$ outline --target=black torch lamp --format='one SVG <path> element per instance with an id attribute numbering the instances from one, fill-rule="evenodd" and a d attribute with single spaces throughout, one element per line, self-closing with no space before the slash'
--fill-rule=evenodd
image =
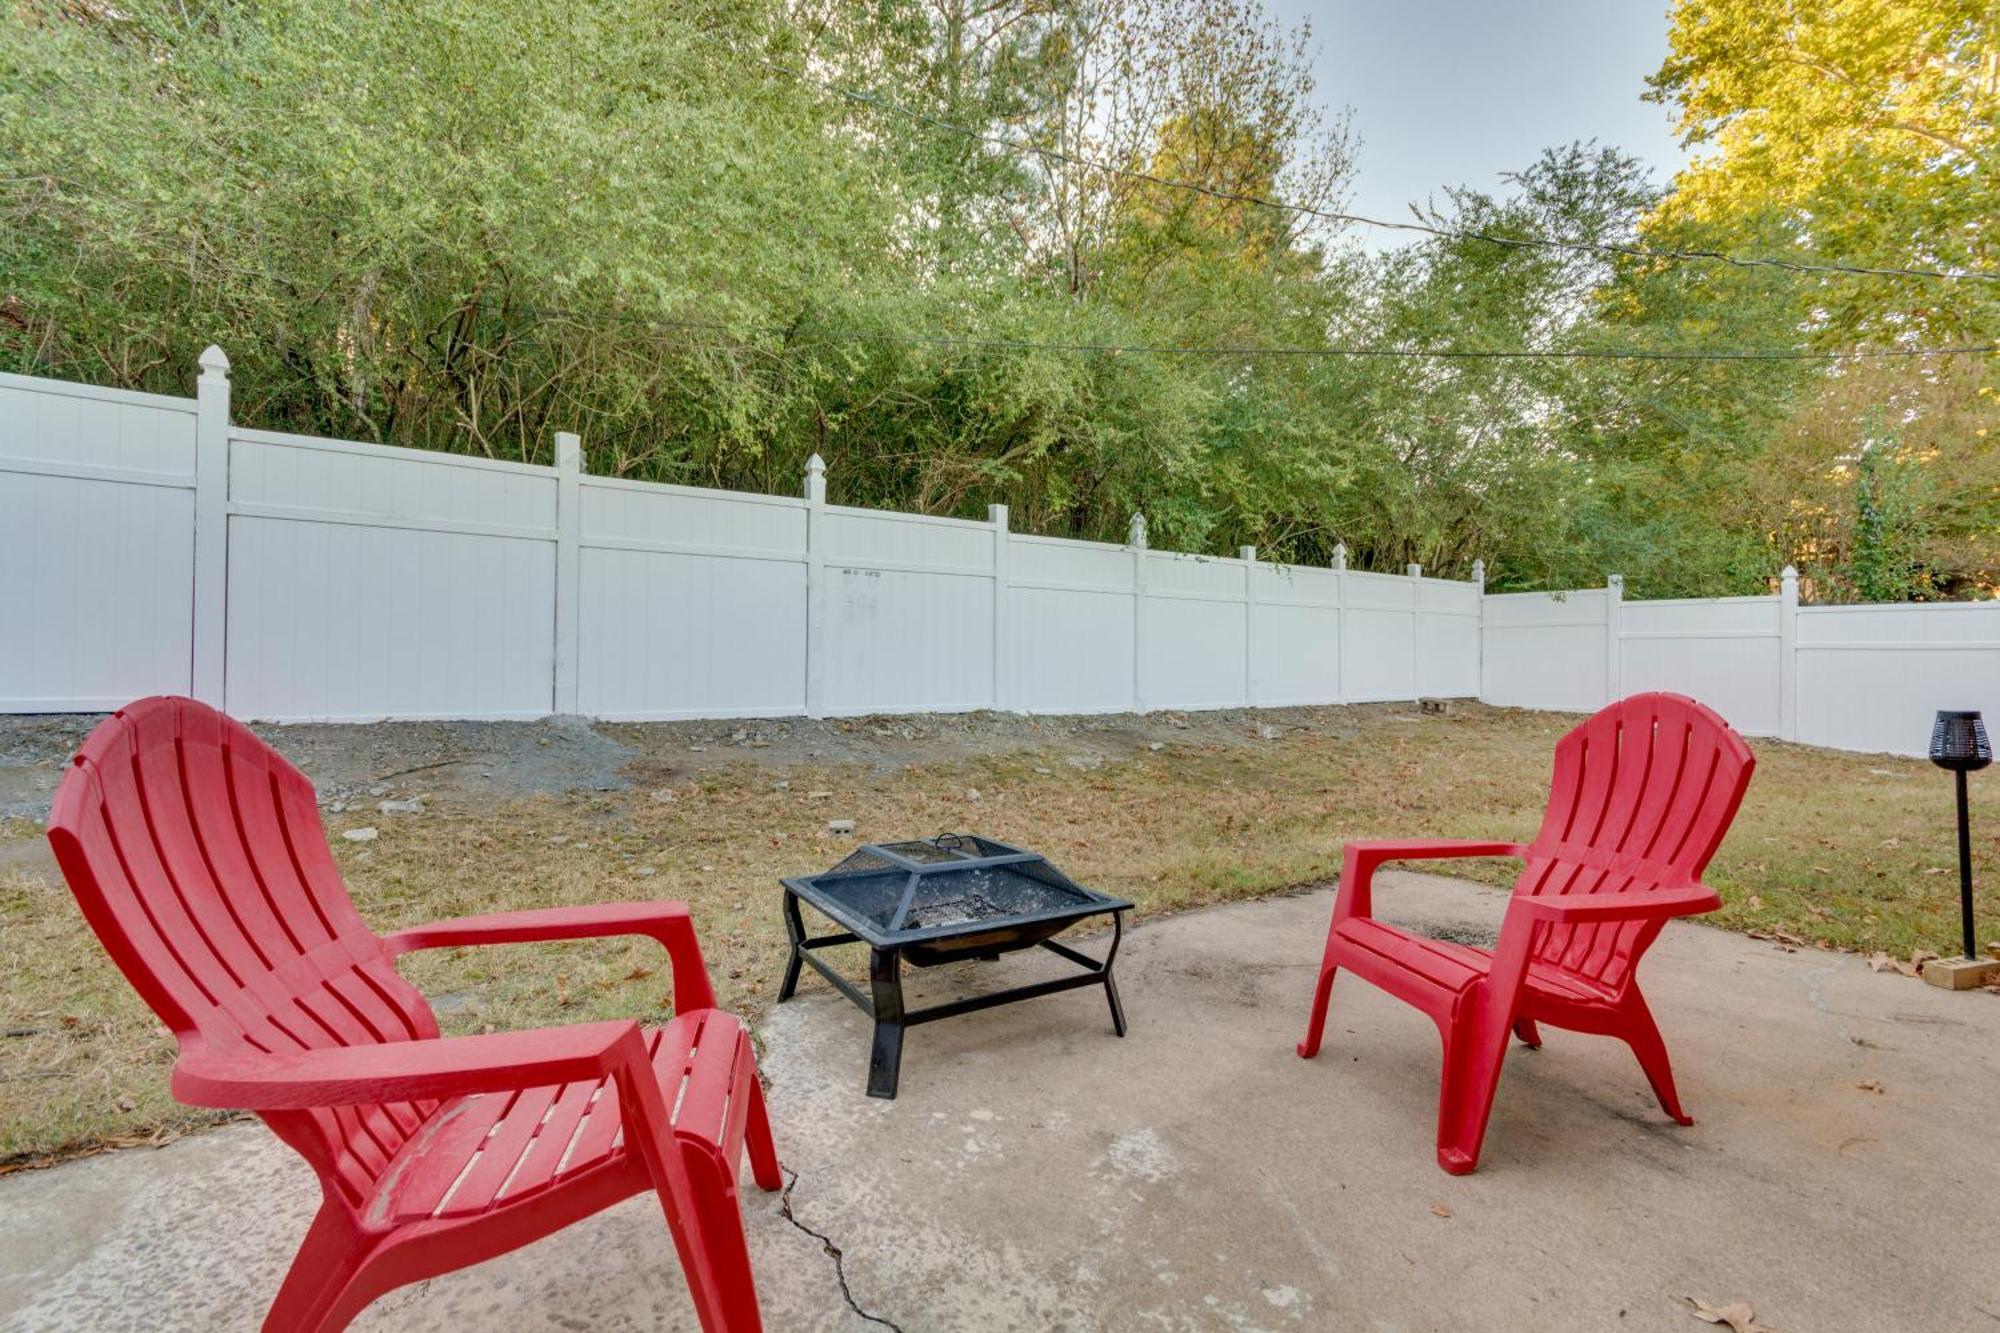
<path id="1" fill-rule="evenodd" d="M 1940 710 L 1937 714 L 1929 749 L 1929 758 L 1940 767 L 1956 773 L 1961 905 L 1964 955 L 1967 959 L 1977 959 L 1973 911 L 1971 852 L 1967 784 L 1967 773 L 1987 767 L 1992 761 L 1992 750 L 1979 710 Z"/>

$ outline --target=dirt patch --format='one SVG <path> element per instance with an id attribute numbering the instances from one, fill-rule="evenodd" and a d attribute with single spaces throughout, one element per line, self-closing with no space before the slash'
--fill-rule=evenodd
<path id="1" fill-rule="evenodd" d="M 17 819 L 44 820 L 64 766 L 102 715 L 56 715 L 52 716 L 0 716 L 0 820 Z"/>
<path id="2" fill-rule="evenodd" d="M 1057 749 L 1061 760 L 1086 770 L 1107 759 L 1179 745 L 1256 744 L 1302 733 L 1353 737 L 1366 722 L 1385 719 L 1422 720 L 1411 705 L 1102 716 L 1034 717 L 988 712 L 846 718 L 613 723 L 559 717 L 527 722 L 386 722 L 367 724 L 258 724 L 255 730 L 313 779 L 323 803 L 405 798 L 412 793 L 448 794 L 481 802 L 664 786 L 744 764 L 777 770 L 816 764 L 890 772 L 917 765 Z M 63 767 L 102 715 L 0 717 L 0 819 L 44 820 Z"/>

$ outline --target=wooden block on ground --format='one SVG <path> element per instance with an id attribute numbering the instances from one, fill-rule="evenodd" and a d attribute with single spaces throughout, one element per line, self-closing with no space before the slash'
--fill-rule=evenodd
<path id="1" fill-rule="evenodd" d="M 1927 983 L 1950 990 L 1964 990 L 1982 987 L 2000 978 L 2000 960 L 1956 958 L 1928 960 L 1923 966 L 1922 975 Z"/>

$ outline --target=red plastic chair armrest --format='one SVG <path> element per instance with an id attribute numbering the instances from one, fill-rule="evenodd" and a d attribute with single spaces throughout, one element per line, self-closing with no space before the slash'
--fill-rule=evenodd
<path id="1" fill-rule="evenodd" d="M 1386 839 L 1351 841 L 1345 844 L 1346 849 L 1377 865 L 1387 861 L 1446 858 L 1522 856 L 1526 853 L 1522 845 L 1510 842 L 1476 839 L 1414 839 L 1404 840 Z"/>
<path id="2" fill-rule="evenodd" d="M 640 935 L 656 939 L 667 951 L 673 966 L 675 1010 L 682 1013 L 713 1007 L 716 1003 L 686 904 L 672 901 L 653 901 L 528 910 L 448 919 L 391 933 L 384 939 L 393 955 L 428 948 L 576 940 L 621 935 Z"/>
<path id="3" fill-rule="evenodd" d="M 646 1062 L 645 1045 L 636 1021 L 616 1020 L 546 1029 L 288 1052 L 219 1054 L 198 1048 L 183 1052 L 172 1071 L 172 1094 L 189 1105 L 233 1109 L 274 1110 L 437 1099 L 602 1079 L 632 1061 Z"/>
<path id="4" fill-rule="evenodd" d="M 1612 920 L 1659 919 L 1710 912 L 1723 906 L 1719 894 L 1703 885 L 1689 885 L 1681 888 L 1546 896 L 1517 897 L 1510 902 L 1509 912 L 1519 911 L 1532 918 L 1559 923 L 1572 923 Z"/>
<path id="5" fill-rule="evenodd" d="M 1387 861 L 1510 856 L 1523 856 L 1526 850 L 1519 844 L 1493 840 L 1466 839 L 1351 840 L 1344 845 L 1343 866 L 1336 898 L 1335 922 L 1351 918 L 1366 918 L 1372 914 L 1372 880 L 1374 871 Z"/>
<path id="6" fill-rule="evenodd" d="M 684 902 L 653 901 L 535 909 L 447 919 L 390 933 L 386 938 L 393 952 L 451 946 L 582 939 L 622 934 L 656 935 L 678 929 L 690 918 Z"/>

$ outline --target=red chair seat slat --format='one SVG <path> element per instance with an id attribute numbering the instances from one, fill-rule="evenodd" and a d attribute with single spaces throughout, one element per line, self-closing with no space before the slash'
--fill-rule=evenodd
<path id="1" fill-rule="evenodd" d="M 443 1103 L 382 1173 L 368 1204 L 368 1216 L 376 1226 L 436 1218 L 465 1219 L 519 1203 L 537 1191 L 616 1159 L 622 1124 L 616 1088 L 601 1080 L 533 1089 L 515 1096 L 478 1095 Z M 646 1032 L 653 1065 L 670 1107 L 679 1102 L 673 1121 L 676 1135 L 719 1150 L 741 1131 L 744 1106 L 731 1106 L 736 1075 L 749 1050 L 747 1033 L 733 1016 L 702 1010 Z"/>
<path id="2" fill-rule="evenodd" d="M 1459 942 L 1416 936 L 1368 918 L 1353 918 L 1341 923 L 1338 930 L 1344 939 L 1413 974 L 1440 991 L 1458 995 L 1485 979 L 1492 967 L 1492 951 Z M 1605 988 L 1579 977 L 1539 963 L 1530 963 L 1526 984 L 1555 998 L 1583 1002 L 1602 1001 L 1608 994 Z"/>

